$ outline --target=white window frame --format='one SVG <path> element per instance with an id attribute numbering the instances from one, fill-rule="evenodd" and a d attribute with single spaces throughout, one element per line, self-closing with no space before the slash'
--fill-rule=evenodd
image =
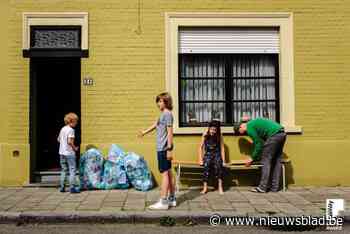
<path id="1" fill-rule="evenodd" d="M 179 27 L 186 26 L 196 27 L 197 26 L 206 26 L 211 27 L 220 26 L 235 27 L 233 26 L 246 27 L 278 27 L 280 32 L 279 76 L 280 110 L 280 122 L 285 128 L 286 132 L 291 133 L 302 133 L 302 126 L 295 126 L 295 101 L 294 82 L 293 27 L 293 13 L 199 13 L 187 13 L 167 12 L 165 15 L 165 22 L 166 70 L 166 90 L 173 96 L 173 113 L 175 117 L 174 124 L 174 134 L 198 134 L 203 133 L 204 127 L 180 127 L 179 122 L 178 72 L 178 35 Z M 233 133 L 233 127 L 222 127 L 222 133 Z"/>
<path id="2" fill-rule="evenodd" d="M 81 50 L 88 50 L 88 12 L 24 12 L 23 14 L 22 45 L 22 49 L 26 50 L 30 49 L 30 26 L 81 26 Z"/>

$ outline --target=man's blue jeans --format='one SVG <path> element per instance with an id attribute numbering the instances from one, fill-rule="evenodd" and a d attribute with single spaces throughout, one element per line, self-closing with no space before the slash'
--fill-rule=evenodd
<path id="1" fill-rule="evenodd" d="M 66 176 L 69 170 L 69 180 L 70 188 L 74 188 L 76 184 L 75 176 L 76 174 L 76 159 L 75 155 L 60 155 L 61 174 L 60 180 L 60 184 L 61 188 L 64 188 L 65 186 L 65 182 Z"/>

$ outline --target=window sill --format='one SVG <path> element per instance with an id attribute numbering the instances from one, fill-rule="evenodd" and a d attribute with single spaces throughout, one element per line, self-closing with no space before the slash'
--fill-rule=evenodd
<path id="1" fill-rule="evenodd" d="M 175 127 L 174 130 L 174 135 L 194 135 L 203 134 L 207 127 Z M 285 127 L 285 129 L 286 133 L 291 134 L 302 134 L 302 127 L 300 126 L 287 126 L 289 127 Z M 221 127 L 221 132 L 224 134 L 232 134 L 234 133 L 233 128 L 234 127 Z"/>

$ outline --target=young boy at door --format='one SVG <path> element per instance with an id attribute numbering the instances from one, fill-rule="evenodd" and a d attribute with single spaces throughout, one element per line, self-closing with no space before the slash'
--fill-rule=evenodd
<path id="1" fill-rule="evenodd" d="M 65 181 L 67 172 L 69 171 L 69 177 L 70 193 L 80 193 L 79 189 L 75 187 L 76 163 L 76 151 L 78 151 L 79 147 L 74 145 L 75 133 L 74 129 L 78 122 L 78 116 L 74 113 L 69 113 L 65 115 L 64 120 L 65 125 L 60 131 L 59 135 L 57 139 L 59 143 L 59 150 L 61 170 L 60 185 L 60 192 L 65 192 Z"/>
<path id="2" fill-rule="evenodd" d="M 252 157 L 247 159 L 246 164 L 248 167 L 254 161 L 260 161 L 263 166 L 259 186 L 253 189 L 252 192 L 264 193 L 268 191 L 275 192 L 279 191 L 280 181 L 280 176 L 282 167 L 281 163 L 282 159 L 283 148 L 286 140 L 286 134 L 283 127 L 276 122 L 268 119 L 260 118 L 255 119 L 241 122 L 235 129 L 235 133 L 246 134 L 253 140 L 254 149 L 253 150 Z M 270 173 L 272 170 L 272 179 L 271 188 L 268 186 L 270 177 Z"/>
<path id="3" fill-rule="evenodd" d="M 158 107 L 160 111 L 160 117 L 156 120 L 154 124 L 147 129 L 139 133 L 140 138 L 141 137 L 151 132 L 156 128 L 157 136 L 156 140 L 157 146 L 157 152 L 158 166 L 159 170 L 162 175 L 161 192 L 161 197 L 159 201 L 153 205 L 149 206 L 149 209 L 166 210 L 170 207 L 175 207 L 176 205 L 175 191 L 171 169 L 172 165 L 171 160 L 172 160 L 173 140 L 173 116 L 171 111 L 173 106 L 172 105 L 172 99 L 168 92 L 159 94 L 156 98 L 156 102 Z"/>

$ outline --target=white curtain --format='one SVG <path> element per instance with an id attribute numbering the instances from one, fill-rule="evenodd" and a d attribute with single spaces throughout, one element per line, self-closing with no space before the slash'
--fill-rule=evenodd
<path id="1" fill-rule="evenodd" d="M 225 85 L 226 73 L 226 66 L 225 61 L 230 63 L 232 78 L 232 94 L 233 100 L 229 100 L 232 104 L 232 113 L 233 121 L 239 121 L 242 115 L 246 114 L 254 118 L 261 116 L 273 119 L 275 119 L 275 102 L 260 102 L 260 100 L 271 100 L 275 99 L 275 65 L 271 57 L 267 56 L 232 57 L 230 60 L 225 60 L 224 57 L 200 55 L 201 56 L 182 56 L 180 67 L 181 109 L 181 119 L 183 123 L 199 124 L 213 120 L 219 120 L 226 123 L 226 104 L 225 95 L 226 89 Z"/>
<path id="2" fill-rule="evenodd" d="M 276 120 L 275 92 L 276 94 L 275 85 L 275 72 L 276 66 L 271 56 L 261 56 L 250 58 L 248 57 L 234 58 L 232 62 L 233 93 L 233 118 L 237 123 L 243 115 L 247 115 L 252 118 L 263 117 Z"/>

